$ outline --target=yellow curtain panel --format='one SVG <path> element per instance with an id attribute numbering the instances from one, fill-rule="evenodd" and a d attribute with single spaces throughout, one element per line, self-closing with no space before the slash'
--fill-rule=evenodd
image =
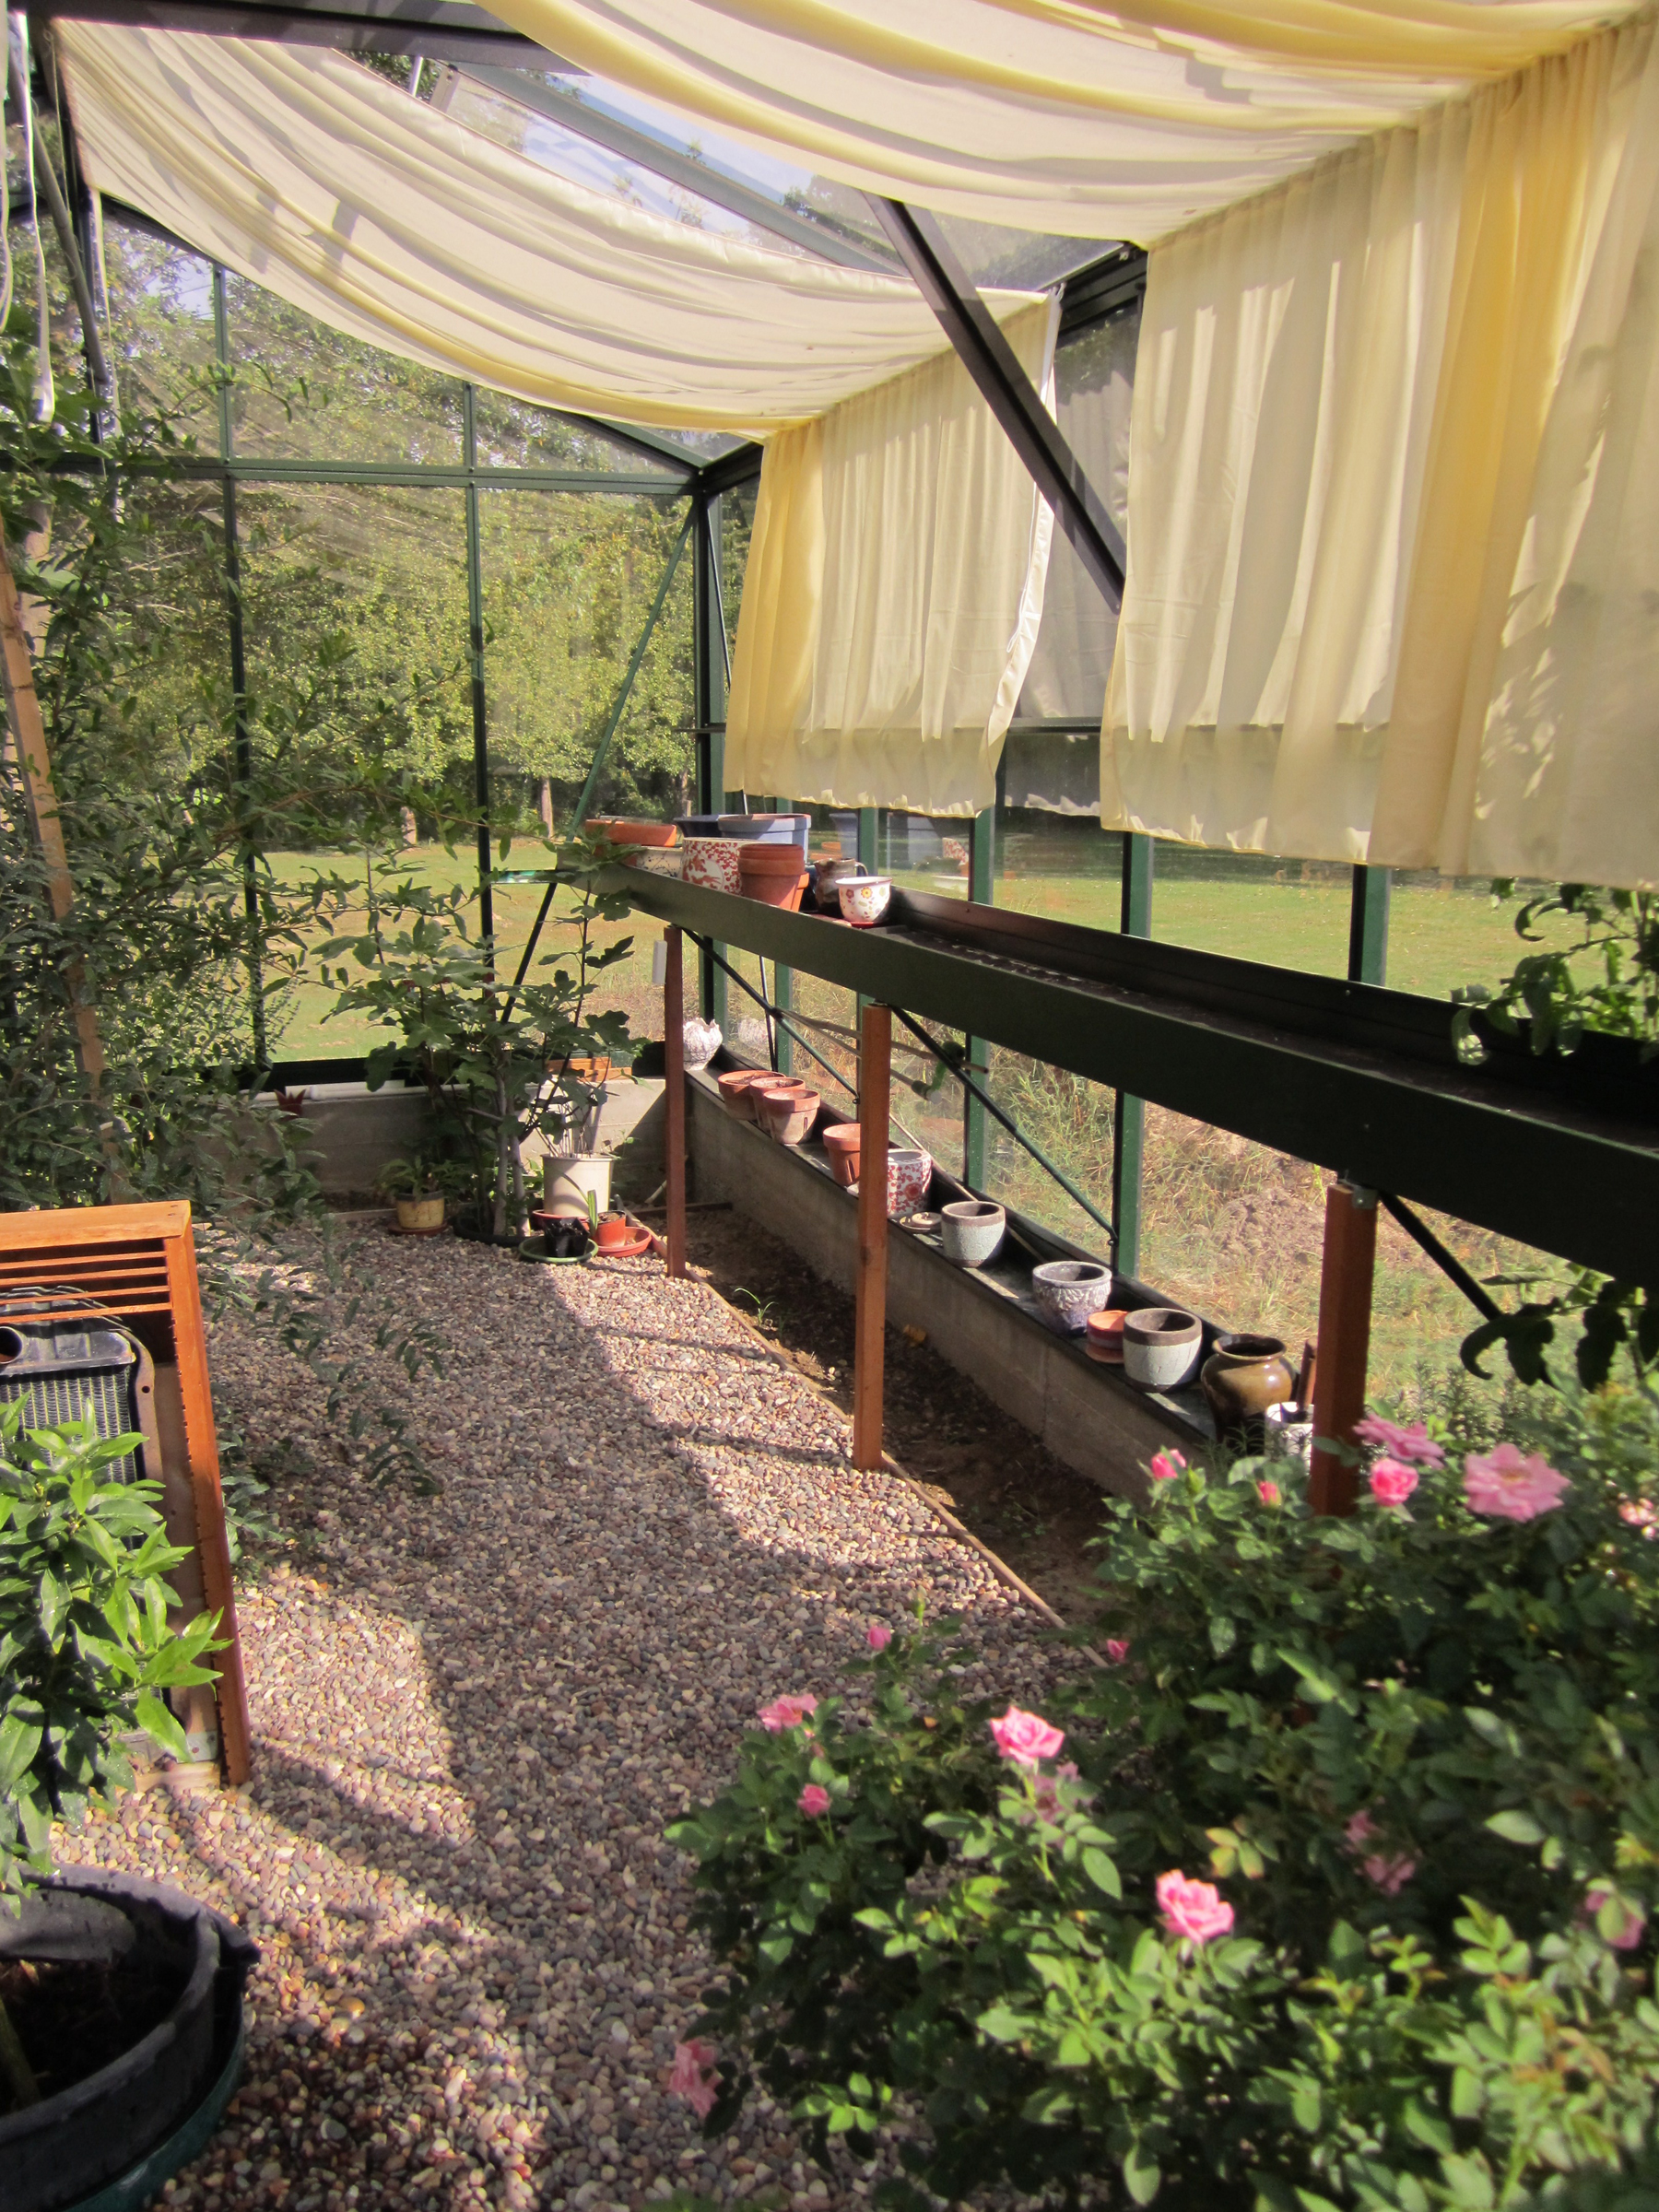
<path id="1" fill-rule="evenodd" d="M 742 601 L 728 712 L 725 773 L 730 787 L 848 806 L 892 806 L 937 815 L 971 813 L 994 804 L 996 759 L 1031 655 L 1041 618 L 1052 526 L 1050 513 L 962 366 L 952 357 L 923 366 L 772 440 L 767 448 Z M 1045 300 L 1005 319 L 1003 328 L 1032 382 L 1050 391 L 1057 305 Z"/>
<path id="2" fill-rule="evenodd" d="M 1056 234 L 1149 242 L 1308 166 L 1324 155 L 1557 51 L 1632 9 L 1576 0 L 1277 0 L 1264 7 L 1167 0 L 1112 7 L 1078 0 L 492 0 L 494 12 L 563 59 L 659 103 L 690 122 L 859 189 L 919 201 L 941 212 Z"/>
<path id="3" fill-rule="evenodd" d="M 1390 865 L 1545 874 L 1537 798 L 1554 772 L 1583 787 L 1600 740 L 1529 721 L 1527 665 L 1547 662 L 1558 700 L 1567 620 L 1582 604 L 1568 572 L 1592 560 L 1580 513 L 1600 503 L 1613 536 L 1638 539 L 1655 496 L 1637 393 L 1655 357 L 1637 240 L 1653 219 L 1650 142 L 1659 55 L 1646 18 L 1590 39 L 1175 238 L 1152 254 L 1132 423 L 1128 583 L 1102 725 L 1102 819 L 1210 844 Z M 1574 848 L 1596 881 L 1641 881 L 1653 872 L 1659 774 L 1633 777 L 1635 739 L 1624 742 L 1623 799 Z M 1613 495 L 1584 397 L 1596 377 L 1619 382 L 1629 479 Z M 1552 585 L 1537 564 L 1544 546 L 1555 548 Z M 1646 810 L 1646 859 L 1630 824 Z"/>

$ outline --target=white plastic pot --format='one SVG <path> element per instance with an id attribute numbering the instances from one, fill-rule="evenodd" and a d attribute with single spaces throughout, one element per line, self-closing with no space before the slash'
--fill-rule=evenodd
<path id="1" fill-rule="evenodd" d="M 580 1216 L 585 1218 L 588 1212 L 587 1199 L 591 1192 L 599 1213 L 610 1211 L 611 1177 L 614 1161 L 610 1155 L 547 1158 L 544 1163 L 544 1209 L 548 1212 Z"/>

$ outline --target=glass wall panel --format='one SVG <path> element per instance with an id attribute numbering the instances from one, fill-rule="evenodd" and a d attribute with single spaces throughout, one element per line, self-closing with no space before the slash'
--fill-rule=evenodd
<path id="1" fill-rule="evenodd" d="M 1152 936 L 1161 941 L 1314 973 L 1340 976 L 1347 973 L 1352 875 L 1345 865 L 1212 851 L 1159 840 L 1156 845 L 1152 902 Z"/>
<path id="2" fill-rule="evenodd" d="M 480 386 L 476 389 L 475 413 L 477 463 L 482 466 L 511 467 L 641 475 L 665 473 L 649 455 L 582 422 L 531 405 L 514 397 Z"/>
<path id="3" fill-rule="evenodd" d="M 1121 917 L 1122 836 L 1102 830 L 1092 815 L 1069 818 L 1032 806 L 1000 810 L 996 826 L 995 903 L 1053 920 L 1099 929 L 1117 929 Z"/>
<path id="4" fill-rule="evenodd" d="M 108 338 L 123 407 L 171 417 L 176 436 L 193 439 L 203 453 L 218 453 L 218 415 L 213 381 L 215 348 L 212 272 L 209 261 L 111 214 L 104 221 L 104 259 L 110 325 Z M 14 241 L 14 263 L 20 288 L 32 257 L 21 250 L 20 239 Z"/>
<path id="5" fill-rule="evenodd" d="M 397 854 L 432 886 L 476 885 L 477 866 L 468 819 L 472 806 L 472 730 L 467 647 L 464 495 L 460 490 L 325 486 L 241 487 L 240 500 L 248 681 L 254 741 L 264 758 L 289 763 L 281 781 L 305 798 L 305 816 L 266 825 L 270 865 L 282 882 L 298 883 L 316 873 L 361 875 L 371 853 Z M 329 1018 L 335 993 L 320 982 L 300 987 L 272 1037 L 288 1058 L 358 1053 L 381 1037 L 359 1018 Z M 433 803 L 406 816 L 384 803 L 381 780 L 405 771 L 434 794 Z M 444 831 L 459 839 L 453 854 L 444 849 Z"/>
<path id="6" fill-rule="evenodd" d="M 1556 917 L 1537 927 L 1535 942 L 1524 942 L 1515 934 L 1515 920 L 1525 901 L 1544 889 L 1543 884 L 1519 884 L 1513 896 L 1498 900 L 1488 878 L 1448 878 L 1430 872 L 1395 874 L 1391 886 L 1387 982 L 1394 988 L 1445 998 L 1459 985 L 1479 984 L 1493 988 L 1527 954 L 1569 947 L 1579 933 L 1562 918 Z"/>
<path id="7" fill-rule="evenodd" d="M 458 464 L 463 457 L 463 388 L 459 380 L 443 377 L 330 329 L 259 287 L 232 275 L 227 278 L 230 357 L 235 374 L 232 415 L 235 451 L 242 458 L 289 458 L 373 463 Z"/>

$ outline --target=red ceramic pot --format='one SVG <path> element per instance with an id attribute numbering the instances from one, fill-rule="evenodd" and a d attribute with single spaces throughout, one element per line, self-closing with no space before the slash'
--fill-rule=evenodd
<path id="1" fill-rule="evenodd" d="M 794 843 L 776 844 L 752 841 L 739 846 L 740 884 L 743 895 L 761 902 L 790 911 L 797 911 L 808 878 L 800 847 Z"/>
<path id="2" fill-rule="evenodd" d="M 777 1141 L 793 1147 L 803 1142 L 815 1123 L 821 1100 L 819 1095 L 794 1083 L 786 1087 L 761 1088 L 757 1095 L 757 1118 Z"/>
<path id="3" fill-rule="evenodd" d="M 679 833 L 675 824 L 612 818 L 589 819 L 584 826 L 586 834 L 593 840 L 620 845 L 663 848 L 671 848 L 678 842 Z"/>
<path id="4" fill-rule="evenodd" d="M 755 1093 L 758 1088 L 776 1083 L 777 1078 L 768 1071 L 743 1069 L 723 1072 L 717 1077 L 717 1084 L 723 1102 L 737 1119 L 751 1121 L 755 1119 Z"/>

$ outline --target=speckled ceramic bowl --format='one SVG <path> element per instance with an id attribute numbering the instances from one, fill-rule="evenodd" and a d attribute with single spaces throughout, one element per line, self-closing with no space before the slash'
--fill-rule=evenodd
<path id="1" fill-rule="evenodd" d="M 946 1256 L 963 1268 L 979 1268 L 987 1265 L 1000 1249 L 1006 1230 L 1005 1208 L 989 1201 L 971 1200 L 948 1204 L 942 1209 L 941 1236 Z"/>

